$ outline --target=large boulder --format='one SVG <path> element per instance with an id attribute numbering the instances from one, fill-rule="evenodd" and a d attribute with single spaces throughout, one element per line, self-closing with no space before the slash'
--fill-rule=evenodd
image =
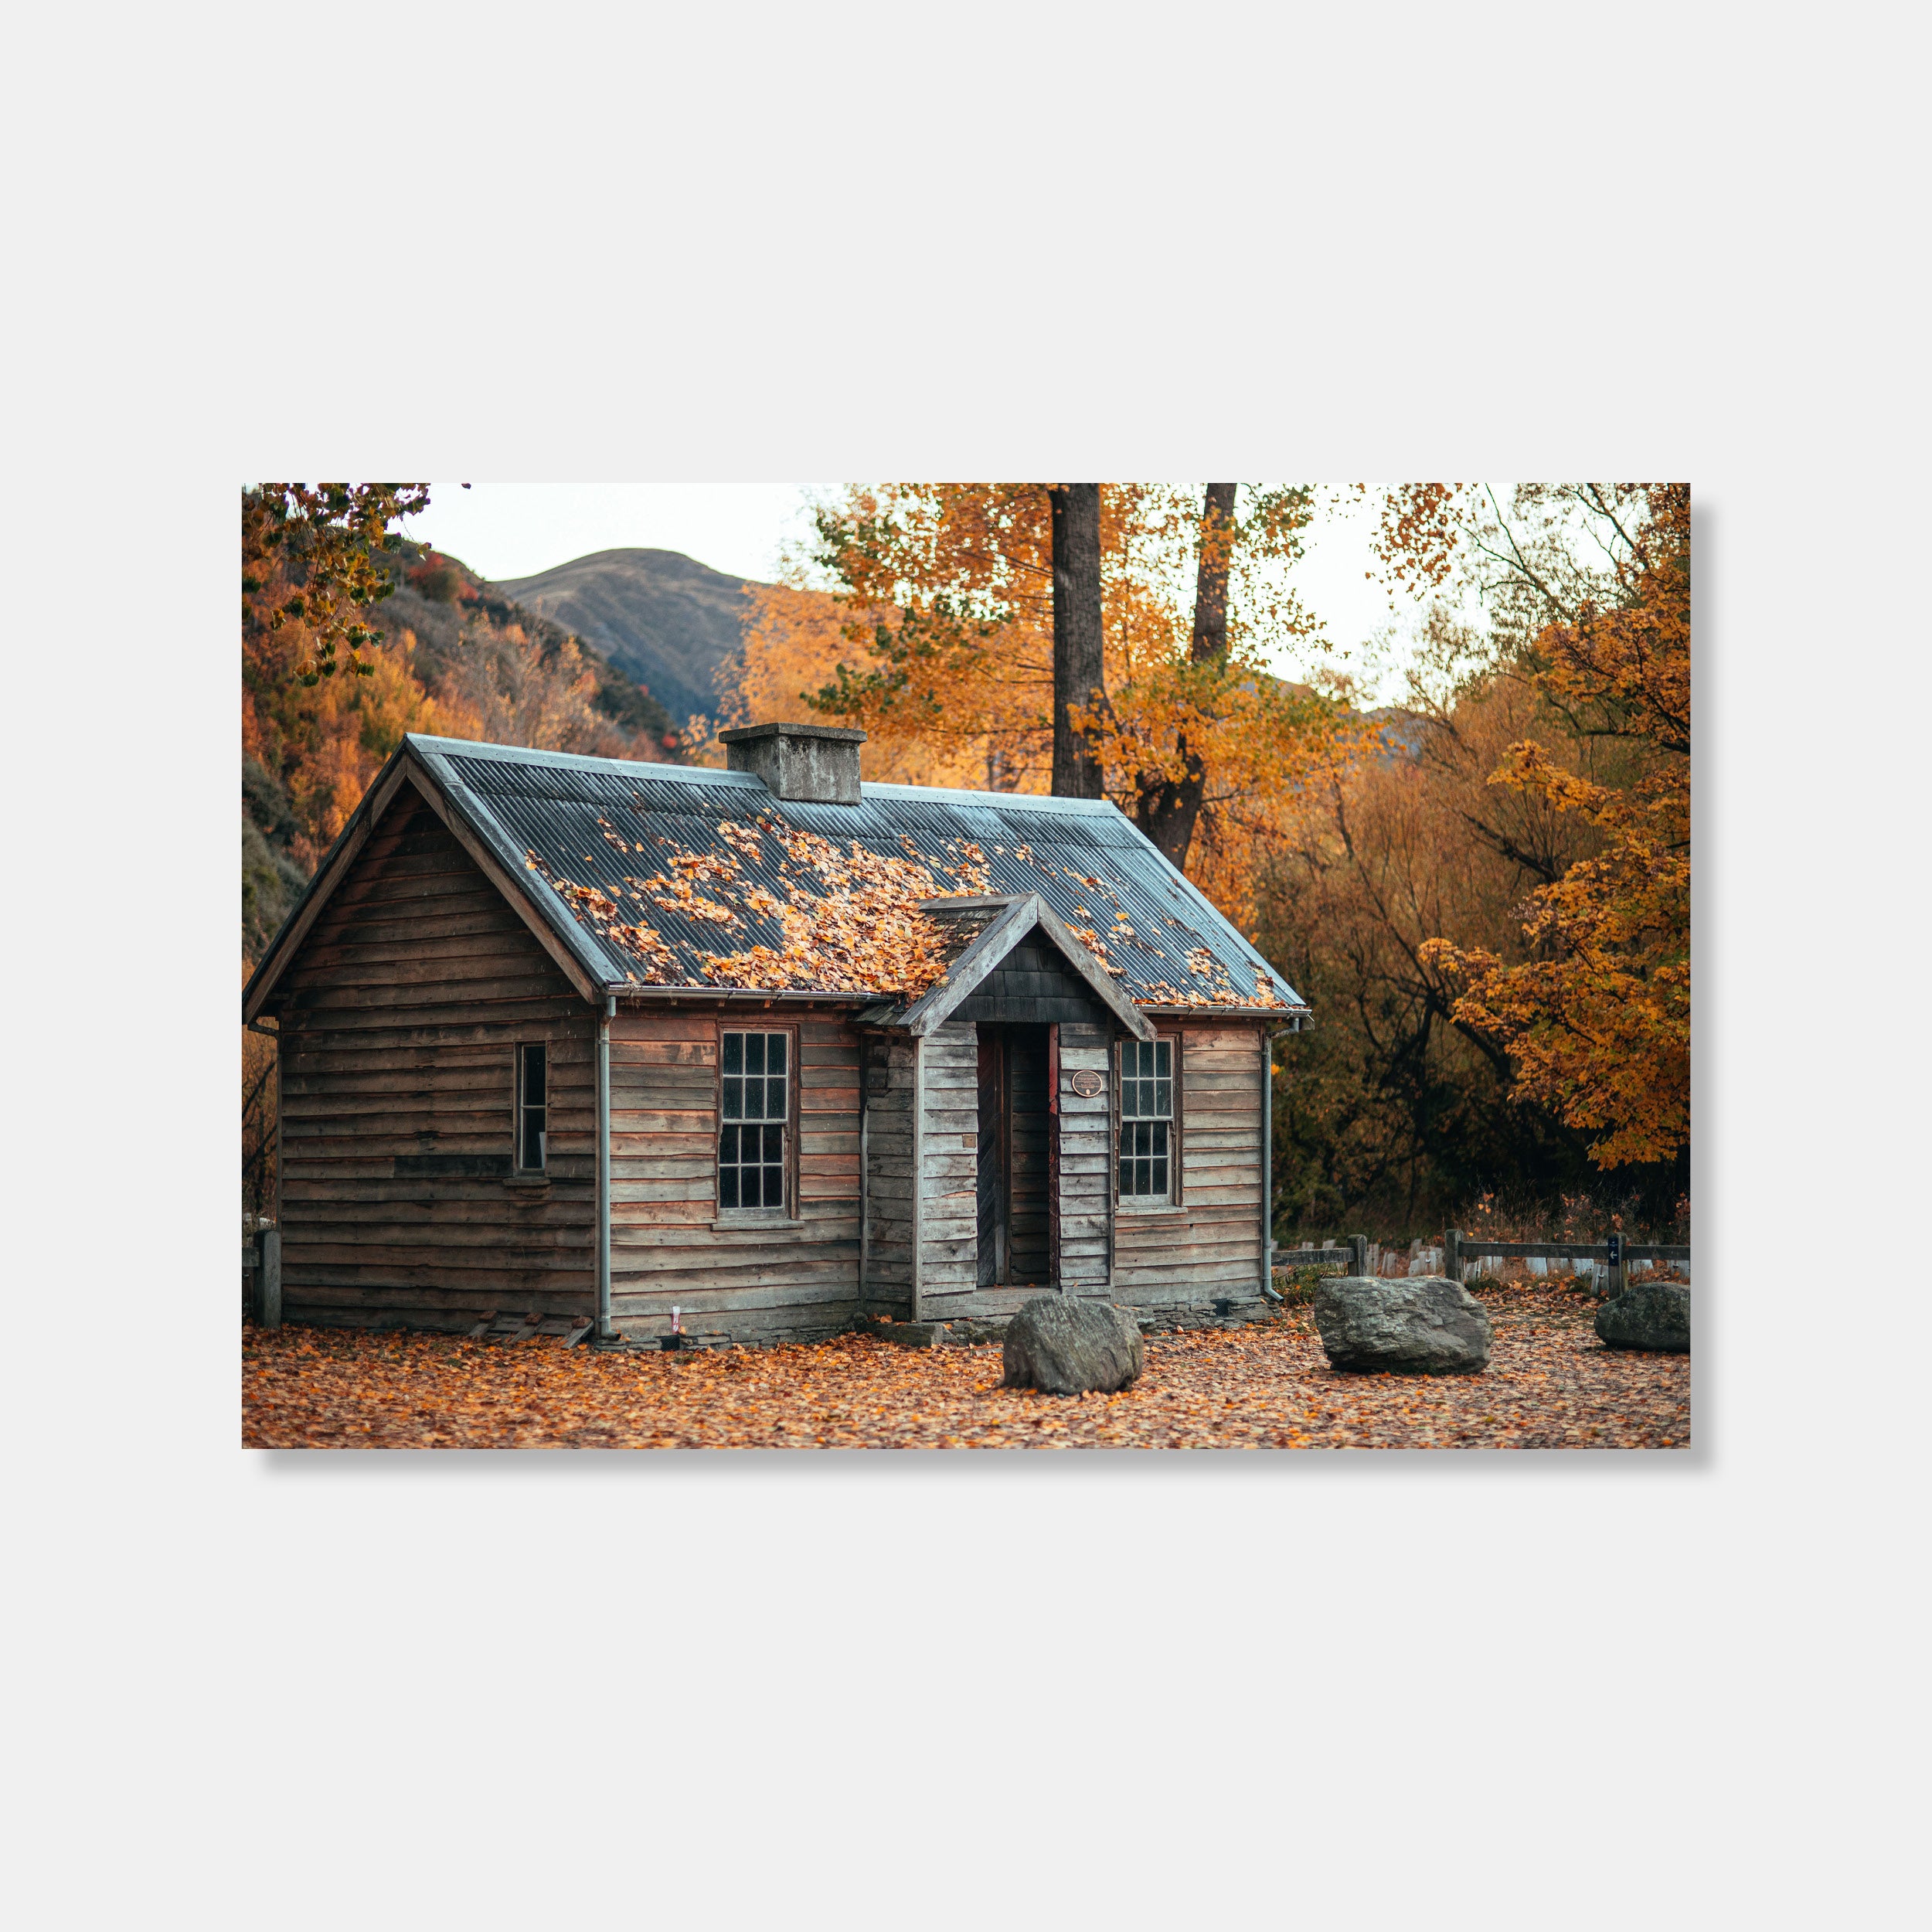
<path id="1" fill-rule="evenodd" d="M 1676 1352 L 1690 1352 L 1690 1289 L 1680 1283 L 1657 1282 L 1637 1284 L 1604 1304 L 1596 1314 L 1595 1327 L 1599 1338 L 1610 1347 Z"/>
<path id="2" fill-rule="evenodd" d="M 1491 1356 L 1492 1330 L 1485 1311 L 1460 1284 L 1443 1276 L 1424 1276 L 1398 1279 L 1339 1277 L 1322 1279 L 1317 1285 L 1314 1302 L 1315 1320 L 1332 1366 L 1338 1370 L 1417 1373 L 1474 1373 L 1486 1369 Z"/>
<path id="3" fill-rule="evenodd" d="M 1127 1387 L 1140 1376 L 1145 1360 L 1143 1341 L 1133 1318 L 1112 1306 L 1064 1296 L 1043 1295 L 1026 1302 L 1008 1324 L 1003 1341 L 1004 1386 L 1035 1389 L 1049 1393 L 1111 1393 Z"/>

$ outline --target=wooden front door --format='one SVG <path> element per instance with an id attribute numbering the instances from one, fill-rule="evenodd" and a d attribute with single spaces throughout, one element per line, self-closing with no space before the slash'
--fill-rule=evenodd
<path id="1" fill-rule="evenodd" d="M 977 1176 L 978 1244 L 977 1286 L 984 1288 L 1003 1280 L 1009 1233 L 1005 1146 L 1006 1111 L 1004 1045 L 996 1029 L 982 1026 L 978 1037 Z"/>
<path id="2" fill-rule="evenodd" d="M 1051 1119 L 1048 1112 L 1047 1027 L 1038 1025 L 994 1026 L 982 1023 L 978 1030 L 978 1284 L 983 1287 L 1000 1285 L 1046 1286 L 1052 1279 L 1049 1191 Z"/>

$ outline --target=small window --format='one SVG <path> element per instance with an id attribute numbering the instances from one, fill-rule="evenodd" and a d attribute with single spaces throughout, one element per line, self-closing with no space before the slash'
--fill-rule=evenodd
<path id="1" fill-rule="evenodd" d="M 1121 1113 L 1118 1157 L 1118 1192 L 1123 1200 L 1164 1201 L 1171 1198 L 1173 1112 L 1172 1042 L 1162 1039 L 1154 1043 L 1124 1042 L 1121 1047 Z"/>
<path id="2" fill-rule="evenodd" d="M 787 1134 L 789 1116 L 788 1035 L 784 1032 L 728 1032 L 722 1038 L 722 1113 L 719 1153 L 719 1204 L 721 1209 L 784 1210 L 786 1206 Z"/>
<path id="3" fill-rule="evenodd" d="M 547 1069 L 546 1046 L 541 1043 L 520 1044 L 517 1049 L 516 1164 L 520 1171 L 536 1172 L 546 1169 L 547 1151 Z"/>

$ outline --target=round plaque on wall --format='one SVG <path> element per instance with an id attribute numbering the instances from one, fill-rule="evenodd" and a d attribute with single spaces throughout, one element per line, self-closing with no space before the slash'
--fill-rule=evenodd
<path id="1" fill-rule="evenodd" d="M 1071 1084 L 1073 1092 L 1082 1097 L 1090 1098 L 1097 1097 L 1101 1093 L 1103 1087 L 1102 1077 L 1097 1073 L 1088 1070 L 1083 1070 L 1071 1075 Z"/>

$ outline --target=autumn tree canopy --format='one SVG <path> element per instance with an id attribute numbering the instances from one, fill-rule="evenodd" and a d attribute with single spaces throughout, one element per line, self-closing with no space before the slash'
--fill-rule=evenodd
<path id="1" fill-rule="evenodd" d="M 1531 893 L 1599 848 L 1593 828 L 1531 794 L 1488 784 L 1507 747 L 1533 731 L 1577 770 L 1614 781 L 1628 766 L 1617 748 L 1578 741 L 1523 677 L 1488 674 L 1440 692 L 1421 676 L 1387 718 L 1379 752 L 1310 786 L 1305 813 L 1262 851 L 1257 893 L 1259 944 L 1315 1009 L 1311 1027 L 1277 1049 L 1274 1141 L 1277 1236 L 1355 1225 L 1411 1231 L 1437 1225 L 1485 1192 L 1516 1200 L 1590 1188 L 1592 1172 L 1585 1138 L 1543 1107 L 1512 1100 L 1513 1069 L 1503 1043 L 1456 1015 L 1464 982 L 1428 946 L 1442 935 L 1512 961 L 1529 957 L 1520 911 Z M 1475 646 L 1475 634 L 1437 608 L 1424 629 L 1424 650 L 1462 655 Z"/>
<path id="2" fill-rule="evenodd" d="M 289 545 L 279 549 L 264 536 L 261 490 L 243 495 L 244 605 L 241 648 L 243 777 L 243 953 L 258 953 L 329 842 L 342 831 L 380 767 L 410 732 L 616 756 L 664 757 L 668 719 L 654 701 L 556 624 L 513 604 L 453 559 L 370 535 L 382 492 L 393 507 L 413 486 L 345 485 L 362 516 L 367 546 L 353 562 L 344 560 L 342 532 L 285 530 Z M 355 576 L 360 604 L 338 597 L 332 615 L 308 592 L 325 571 L 301 572 L 289 547 L 334 553 L 328 572 Z M 393 616 L 386 639 L 343 616 L 379 603 Z M 339 649 L 332 657 L 327 627 L 338 625 Z M 379 596 L 366 578 L 380 573 Z"/>
<path id="3" fill-rule="evenodd" d="M 1631 755 L 1621 781 L 1606 783 L 1555 754 L 1546 735 L 1528 735 L 1506 746 L 1488 781 L 1594 828 L 1600 845 L 1530 893 L 1522 919 L 1530 956 L 1510 962 L 1492 948 L 1437 935 L 1420 956 L 1459 980 L 1456 1022 L 1502 1046 L 1512 1060 L 1518 1098 L 1547 1106 L 1567 1124 L 1590 1134 L 1590 1157 L 1604 1168 L 1671 1159 L 1689 1141 L 1690 990 L 1690 508 L 1689 485 L 1664 483 L 1519 486 L 1507 515 L 1492 492 L 1454 485 L 1409 485 L 1385 503 L 1382 546 L 1393 576 L 1422 587 L 1441 585 L 1461 568 L 1496 608 L 1489 651 L 1515 666 L 1576 741 L 1624 747 Z M 1593 565 L 1579 532 L 1604 561 Z"/>
<path id="4" fill-rule="evenodd" d="M 387 560 L 403 549 L 400 520 L 429 507 L 427 484 L 363 483 L 264 483 L 243 492 L 242 526 L 243 628 L 278 631 L 291 619 L 302 624 L 308 648 L 294 668 L 301 682 L 311 685 L 342 668 L 358 675 L 370 675 L 374 666 L 366 655 L 383 639 L 365 620 L 374 605 L 391 595 L 395 582 Z"/>
<path id="5" fill-rule="evenodd" d="M 1279 647 L 1320 633 L 1286 579 L 1315 503 L 1303 488 L 1107 484 L 1094 486 L 1007 484 L 857 485 L 818 510 L 810 563 L 835 589 L 811 590 L 805 570 L 753 599 L 743 678 L 748 699 L 781 715 L 801 704 L 868 731 L 870 769 L 896 758 L 902 775 L 998 790 L 1046 791 L 1055 772 L 1055 504 L 1091 489 L 1099 560 L 1100 679 L 1085 702 L 1062 706 L 1098 764 L 1103 791 L 1240 918 L 1255 844 L 1291 806 L 1301 777 L 1341 756 L 1352 723 L 1332 695 L 1284 682 L 1269 666 Z"/>

